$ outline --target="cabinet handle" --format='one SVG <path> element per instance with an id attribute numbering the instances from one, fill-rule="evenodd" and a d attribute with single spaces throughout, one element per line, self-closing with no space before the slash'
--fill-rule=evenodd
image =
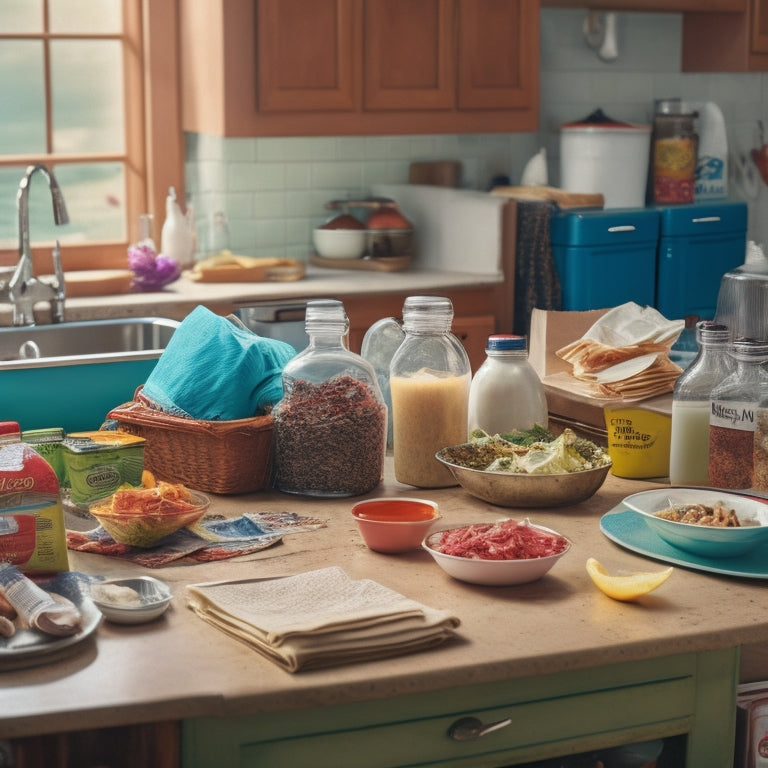
<path id="1" fill-rule="evenodd" d="M 505 727 L 512 724 L 512 720 L 508 718 L 492 723 L 486 724 L 474 717 L 465 717 L 457 720 L 448 728 L 448 736 L 457 741 L 467 741 L 476 740 L 489 733 Z"/>

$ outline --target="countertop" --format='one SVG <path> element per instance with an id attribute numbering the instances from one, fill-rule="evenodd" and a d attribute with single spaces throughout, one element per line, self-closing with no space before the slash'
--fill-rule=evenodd
<path id="1" fill-rule="evenodd" d="M 462 272 L 415 268 L 394 272 L 353 269 L 331 269 L 309 265 L 305 277 L 299 280 L 282 282 L 201 283 L 183 277 L 159 291 L 106 296 L 69 298 L 65 302 L 65 317 L 67 321 L 133 316 L 158 316 L 181 320 L 199 304 L 204 304 L 215 311 L 218 307 L 227 312 L 234 306 L 263 302 L 357 295 L 444 290 L 498 285 L 504 281 L 503 273 Z M 0 312 L 0 323 L 5 322 Z M 47 322 L 43 313 L 41 322 Z M 46 308 L 40 305 L 42 313 Z"/>
<path id="2" fill-rule="evenodd" d="M 72 648 L 69 656 L 30 669 L 0 672 L 0 738 L 210 715 L 230 716 L 318 707 L 568 671 L 669 655 L 764 643 L 768 639 L 765 582 L 719 576 L 678 567 L 670 579 L 655 592 L 634 603 L 615 602 L 597 590 L 584 570 L 587 557 L 596 557 L 610 570 L 656 570 L 666 566 L 627 551 L 608 540 L 599 530 L 600 517 L 628 494 L 654 485 L 646 481 L 626 480 L 610 475 L 594 498 L 575 506 L 546 510 L 507 510 L 476 500 L 460 488 L 418 490 L 396 483 L 388 457 L 383 485 L 367 496 L 420 496 L 438 501 L 444 523 L 457 524 L 526 516 L 565 535 L 574 543 L 571 550 L 540 582 L 514 587 L 477 587 L 450 579 L 422 550 L 400 555 L 380 555 L 365 548 L 350 514 L 353 499 L 323 500 L 291 496 L 271 491 L 235 497 L 213 496 L 211 512 L 232 515 L 250 512 L 286 510 L 327 520 L 326 528 L 285 536 L 281 543 L 256 554 L 214 563 L 161 567 L 149 572 L 170 584 L 174 597 L 170 610 L 155 622 L 133 627 L 102 622 L 94 637 Z M 386 660 L 291 674 L 201 620 L 185 606 L 184 588 L 188 583 L 287 575 L 339 563 L 352 578 L 368 577 L 434 608 L 450 608 L 462 620 L 456 638 L 435 649 Z M 124 575 L 148 572 L 121 560 L 74 551 L 70 556 L 71 569 L 93 574 Z"/>

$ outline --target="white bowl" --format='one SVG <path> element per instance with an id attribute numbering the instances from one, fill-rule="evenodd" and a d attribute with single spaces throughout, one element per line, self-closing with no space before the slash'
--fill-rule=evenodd
<path id="1" fill-rule="evenodd" d="M 313 244 L 318 255 L 324 258 L 335 259 L 356 259 L 362 257 L 366 248 L 366 233 L 364 229 L 359 230 L 351 229 L 331 229 L 315 228 L 313 232 Z"/>
<path id="2" fill-rule="evenodd" d="M 454 530 L 468 526 L 457 526 L 456 528 L 442 529 L 429 534 L 425 537 L 422 546 L 445 572 L 455 579 L 474 584 L 496 586 L 505 586 L 523 584 L 538 580 L 546 574 L 563 555 L 567 553 L 571 546 L 570 540 L 563 550 L 552 555 L 522 559 L 490 560 L 471 558 L 442 553 L 436 548 L 445 530 Z M 528 523 L 531 527 L 540 531 L 559 536 L 557 532 L 545 527 Z"/>
<path id="3" fill-rule="evenodd" d="M 107 620 L 124 624 L 137 624 L 150 621 L 158 617 L 166 611 L 172 599 L 171 589 L 163 582 L 150 576 L 118 578 L 92 583 L 90 589 L 92 600 Z M 135 598 L 125 591 L 130 590 L 136 594 Z M 129 599 L 125 599 L 126 593 Z"/>
<path id="4" fill-rule="evenodd" d="M 739 556 L 762 544 L 768 543 L 768 503 L 748 497 L 711 489 L 674 488 L 656 489 L 631 495 L 622 501 L 626 507 L 642 515 L 647 525 L 662 539 L 673 546 L 696 555 L 715 558 L 723 558 Z M 679 522 L 658 517 L 656 513 L 677 505 L 699 503 L 710 506 L 720 502 L 734 510 L 741 523 L 741 527 L 716 527 Z"/>

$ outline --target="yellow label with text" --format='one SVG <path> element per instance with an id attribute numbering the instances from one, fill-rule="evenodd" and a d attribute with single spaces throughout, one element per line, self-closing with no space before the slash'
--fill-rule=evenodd
<path id="1" fill-rule="evenodd" d="M 622 408 L 618 409 L 604 408 L 604 415 L 607 432 L 608 451 L 612 461 L 612 474 L 628 478 L 645 478 L 666 477 L 669 473 L 669 463 L 671 428 L 671 416 L 658 413 L 639 408 Z"/>

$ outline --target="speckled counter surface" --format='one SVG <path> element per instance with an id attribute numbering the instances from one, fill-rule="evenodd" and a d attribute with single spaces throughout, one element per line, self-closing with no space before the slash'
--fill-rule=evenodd
<path id="1" fill-rule="evenodd" d="M 394 482 L 388 459 L 386 484 L 370 495 L 422 496 L 438 501 L 445 523 L 477 522 L 522 515 L 565 534 L 573 542 L 572 550 L 539 582 L 517 587 L 478 587 L 452 580 L 422 551 L 395 556 L 373 553 L 363 545 L 350 514 L 351 500 L 314 500 L 267 492 L 238 497 L 213 497 L 212 511 L 234 515 L 247 511 L 287 510 L 328 520 L 325 529 L 286 536 L 280 544 L 254 555 L 216 563 L 163 567 L 150 572 L 170 584 L 175 595 L 170 611 L 153 623 L 133 627 L 102 623 L 94 637 L 73 650 L 66 658 L 25 670 L 0 672 L 0 738 L 123 724 L 204 716 L 227 716 L 327 706 L 634 661 L 768 642 L 765 581 L 731 578 L 679 568 L 658 591 L 633 604 L 614 602 L 594 588 L 584 568 L 587 557 L 595 556 L 611 570 L 657 569 L 665 566 L 618 547 L 599 532 L 599 519 L 626 495 L 651 485 L 610 476 L 596 496 L 576 506 L 549 510 L 506 510 L 476 500 L 459 488 L 419 491 Z M 200 620 L 185 605 L 184 588 L 187 583 L 293 574 L 332 564 L 340 564 L 352 578 L 368 577 L 432 607 L 452 609 L 462 621 L 457 638 L 434 650 L 387 660 L 291 674 Z M 86 553 L 71 553 L 72 569 L 109 576 L 147 571 L 119 560 Z"/>
<path id="2" fill-rule="evenodd" d="M 200 303 L 214 310 L 231 311 L 232 307 L 272 301 L 307 299 L 322 297 L 335 298 L 351 295 L 356 295 L 443 290 L 497 285 L 503 281 L 503 274 L 484 274 L 422 269 L 412 269 L 396 272 L 330 269 L 309 265 L 304 279 L 285 282 L 199 283 L 183 277 L 161 291 L 100 297 L 83 297 L 67 299 L 65 316 L 68 321 L 133 316 L 158 316 L 181 320 Z"/>

